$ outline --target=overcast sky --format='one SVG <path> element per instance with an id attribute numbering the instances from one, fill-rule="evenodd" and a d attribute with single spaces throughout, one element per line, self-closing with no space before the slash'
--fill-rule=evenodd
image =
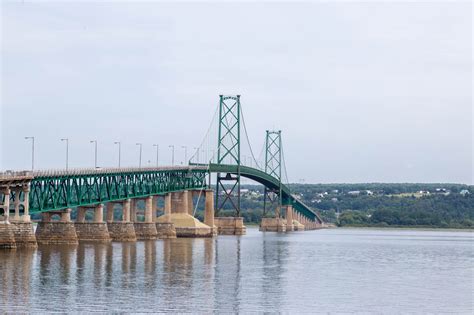
<path id="1" fill-rule="evenodd" d="M 131 4 L 124 2 L 62 2 L 2 1 L 1 82 L 1 121 L 0 170 L 30 168 L 30 145 L 23 137 L 34 135 L 36 139 L 36 168 L 64 168 L 65 147 L 60 138 L 70 138 L 70 167 L 94 166 L 94 152 L 90 140 L 99 140 L 99 166 L 116 166 L 117 149 L 112 142 L 122 140 L 122 165 L 137 165 L 137 142 L 143 143 L 143 161 L 155 161 L 153 143 L 161 144 L 161 164 L 171 164 L 170 143 L 176 146 L 176 161 L 184 160 L 182 146 L 195 147 L 200 143 L 208 128 L 220 94 L 240 94 L 250 139 L 255 151 L 260 151 L 266 129 L 282 129 L 287 168 L 290 181 L 303 181 L 307 183 L 348 182 L 442 182 L 473 183 L 472 6 L 471 1 L 429 2 L 378 2 L 224 3 L 168 3 L 146 2 Z"/>

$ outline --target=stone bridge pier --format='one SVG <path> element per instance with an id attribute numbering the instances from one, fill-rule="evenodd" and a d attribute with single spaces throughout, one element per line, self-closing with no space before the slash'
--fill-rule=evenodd
<path id="1" fill-rule="evenodd" d="M 99 204 L 94 206 L 88 207 L 86 206 L 77 208 L 77 215 L 75 225 L 77 236 L 79 241 L 104 242 L 110 242 L 111 238 L 109 234 L 107 223 L 103 219 L 103 204 Z M 86 214 L 88 210 L 93 210 L 94 214 L 92 221 L 86 221 Z"/>
<path id="2" fill-rule="evenodd" d="M 294 211 L 293 207 L 291 205 L 287 205 L 286 208 L 287 229 L 287 231 L 304 231 L 304 225 L 302 224 L 300 220 L 301 220 L 300 215 Z"/>
<path id="3" fill-rule="evenodd" d="M 109 234 L 113 241 L 124 241 L 133 242 L 137 240 L 136 234 L 135 233 L 134 224 L 131 220 L 131 215 L 130 211 L 131 207 L 131 200 L 127 198 L 127 200 L 119 202 L 111 202 L 107 203 L 107 225 L 109 232 Z M 114 221 L 114 207 L 116 203 L 120 203 L 122 206 L 122 214 L 121 221 Z"/>
<path id="4" fill-rule="evenodd" d="M 13 249 L 17 247 L 12 226 L 9 219 L 10 205 L 10 194 L 11 192 L 9 187 L 5 187 L 0 190 L 1 195 L 0 202 L 0 208 L 2 212 L 0 219 L 0 248 L 5 249 Z"/>
<path id="5" fill-rule="evenodd" d="M 154 217 L 156 217 L 156 208 L 153 208 L 153 198 L 154 197 L 150 196 L 144 199 L 145 203 L 144 216 L 144 222 L 139 222 L 137 215 L 138 211 L 137 206 L 137 201 L 141 199 L 131 199 L 131 221 L 134 222 L 134 227 L 137 240 L 156 240 L 158 237 L 158 233 L 154 221 Z"/>
<path id="6" fill-rule="evenodd" d="M 69 208 L 64 210 L 58 211 L 54 211 L 46 212 L 42 213 L 42 219 L 38 224 L 36 230 L 36 239 L 39 244 L 78 244 L 78 240 L 76 232 L 75 225 L 71 220 L 71 209 Z M 59 220 L 54 220 L 54 216 L 59 216 Z"/>
<path id="7" fill-rule="evenodd" d="M 293 231 L 295 230 L 294 226 L 293 217 L 293 208 L 291 205 L 287 205 L 285 208 L 286 222 L 286 231 L 289 232 Z"/>
<path id="8" fill-rule="evenodd" d="M 262 218 L 261 221 L 259 230 L 263 232 L 286 232 L 287 230 L 287 219 L 284 219 L 281 215 L 281 210 L 279 206 L 278 206 L 275 212 L 275 217 L 271 218 L 272 217 L 266 218 Z"/>
<path id="9" fill-rule="evenodd" d="M 246 227 L 244 224 L 242 217 L 217 217 L 214 219 L 217 232 L 217 234 L 222 235 L 246 235 Z M 206 190 L 206 211 L 214 212 L 214 199 L 212 190 Z M 209 204 L 207 203 L 209 199 Z"/>
<path id="10" fill-rule="evenodd" d="M 275 218 L 263 218 L 260 227 L 260 231 L 284 232 L 299 231 L 303 231 L 306 229 L 311 229 L 316 224 L 310 220 L 306 217 L 302 215 L 294 210 L 292 205 L 285 205 L 285 217 L 284 219 L 278 216 Z"/>
<path id="11" fill-rule="evenodd" d="M 0 247 L 8 248 L 19 247 L 36 247 L 37 244 L 29 213 L 29 184 L 22 184 L 20 185 L 12 185 L 1 189 L 0 206 L 3 212 L 3 216 L 0 220 L 0 235 Z M 11 217 L 11 206 L 14 205 L 14 215 Z M 13 243 L 12 240 L 12 234 L 13 236 Z"/>

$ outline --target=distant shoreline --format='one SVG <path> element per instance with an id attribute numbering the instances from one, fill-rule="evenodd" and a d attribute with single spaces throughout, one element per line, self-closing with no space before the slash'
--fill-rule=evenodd
<path id="1" fill-rule="evenodd" d="M 340 227 L 336 226 L 332 228 L 343 229 L 373 229 L 394 230 L 415 230 L 436 231 L 451 231 L 470 232 L 474 232 L 474 228 L 439 228 L 433 227 L 411 226 L 385 226 L 387 227 L 381 226 L 346 226 Z"/>

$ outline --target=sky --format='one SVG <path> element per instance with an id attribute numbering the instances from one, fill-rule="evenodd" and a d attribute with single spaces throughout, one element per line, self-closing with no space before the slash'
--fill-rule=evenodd
<path id="1" fill-rule="evenodd" d="M 171 145 L 175 145 L 175 160 L 177 164 L 184 160 L 184 145 L 189 153 L 203 141 L 217 107 L 220 94 L 239 95 L 249 138 L 255 155 L 261 151 L 267 129 L 281 130 L 289 182 L 322 183 L 384 182 L 445 182 L 473 184 L 473 87 L 472 24 L 473 6 L 470 1 L 418 1 L 388 2 L 384 1 L 216 2 L 38 1 L 1 1 L 1 25 L 0 170 L 21 170 L 31 168 L 31 144 L 24 136 L 35 136 L 35 169 L 65 168 L 65 144 L 60 138 L 69 138 L 69 167 L 94 167 L 94 149 L 91 140 L 98 140 L 98 166 L 117 166 L 117 140 L 122 142 L 122 166 L 138 164 L 139 149 L 136 143 L 143 143 L 143 165 L 153 164 L 156 156 L 154 144 L 160 144 L 160 165 L 171 164 Z"/>

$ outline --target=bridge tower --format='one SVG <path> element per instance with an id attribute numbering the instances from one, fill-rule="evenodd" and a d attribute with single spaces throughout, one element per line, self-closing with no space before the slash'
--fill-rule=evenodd
<path id="1" fill-rule="evenodd" d="M 238 218 L 240 215 L 240 201 L 241 197 L 240 192 L 240 168 L 241 164 L 240 147 L 240 95 L 230 96 L 220 95 L 219 112 L 219 120 L 217 150 L 217 164 L 225 164 L 236 165 L 238 174 L 234 175 L 227 173 L 223 177 L 221 173 L 217 173 L 215 210 L 216 216 L 226 204 L 230 204 L 235 211 Z M 222 200 L 219 200 L 219 192 L 221 188 L 224 193 Z M 226 187 L 226 183 L 232 185 L 230 190 Z"/>
<path id="2" fill-rule="evenodd" d="M 282 164 L 282 149 L 281 130 L 276 131 L 272 131 L 266 130 L 265 151 L 265 172 L 270 175 L 278 179 L 279 183 L 279 187 L 275 189 L 270 189 L 265 186 L 264 197 L 264 205 L 263 214 L 265 218 L 267 210 L 267 199 L 271 204 L 271 208 L 277 202 L 275 213 L 276 218 L 281 216 L 282 198 L 282 185 L 281 178 L 282 172 L 281 168 Z"/>

